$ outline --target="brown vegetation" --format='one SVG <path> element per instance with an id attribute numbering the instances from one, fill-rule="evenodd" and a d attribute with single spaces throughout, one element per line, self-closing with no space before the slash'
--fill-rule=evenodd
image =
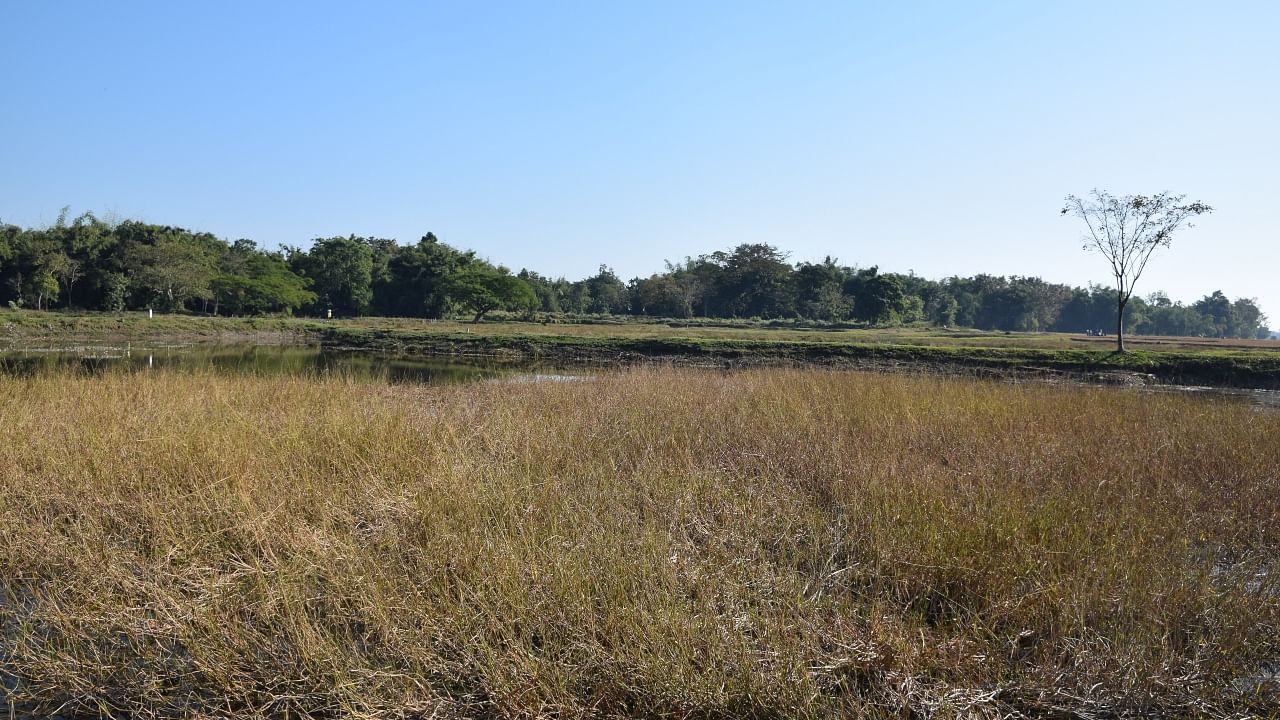
<path id="1" fill-rule="evenodd" d="M 55 710 L 171 716 L 495 716 L 906 717 L 913 716 L 1270 714 L 1280 706 L 1263 670 L 1280 659 L 1280 491 L 1280 417 L 1221 401 L 1098 389 L 1010 386 L 964 380 L 803 370 L 765 370 L 728 374 L 648 368 L 608 374 L 583 382 L 407 387 L 334 379 L 225 377 L 172 373 L 0 378 L 0 680 L 14 709 L 42 716 Z"/>

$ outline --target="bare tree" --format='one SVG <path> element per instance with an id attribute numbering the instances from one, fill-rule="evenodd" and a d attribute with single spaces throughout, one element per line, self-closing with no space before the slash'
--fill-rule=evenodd
<path id="1" fill-rule="evenodd" d="M 67 307 L 71 306 L 73 289 L 76 282 L 84 276 L 84 270 L 82 262 L 61 252 L 52 269 L 53 274 L 66 287 L 66 297 Z"/>
<path id="2" fill-rule="evenodd" d="M 1123 324 L 1124 310 L 1147 263 L 1157 248 L 1170 246 L 1173 233 L 1181 226 L 1193 227 L 1189 221 L 1192 217 L 1211 212 L 1213 208 L 1201 202 L 1185 203 L 1185 195 L 1172 195 L 1166 192 L 1150 196 L 1135 195 L 1118 197 L 1095 189 L 1086 200 L 1070 194 L 1066 199 L 1060 214 L 1074 216 L 1083 220 L 1089 231 L 1083 237 L 1085 250 L 1100 253 L 1109 261 L 1115 281 L 1117 308 L 1116 332 L 1118 352 L 1124 352 Z"/>

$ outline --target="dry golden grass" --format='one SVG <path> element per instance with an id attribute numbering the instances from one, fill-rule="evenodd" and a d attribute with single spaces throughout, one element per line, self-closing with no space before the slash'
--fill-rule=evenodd
<path id="1" fill-rule="evenodd" d="M 1280 417 L 1213 400 L 1104 390 L 1012 386 L 948 379 L 799 370 L 726 374 L 641 368 L 581 382 L 408 387 L 332 379 L 224 377 L 173 373 L 0 379 L 0 677 L 13 710 L 39 717 L 56 710 L 137 716 L 334 717 L 474 716 L 921 717 L 1025 715 L 1220 715 L 1277 713 L 1275 687 L 1258 681 L 1262 666 L 1280 660 L 1280 487 Z"/>

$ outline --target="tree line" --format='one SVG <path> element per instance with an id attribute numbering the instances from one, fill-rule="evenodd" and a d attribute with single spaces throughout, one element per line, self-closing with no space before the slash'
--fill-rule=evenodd
<path id="1" fill-rule="evenodd" d="M 414 244 L 354 235 L 315 239 L 308 248 L 263 249 L 247 238 L 228 242 L 209 233 L 135 221 L 107 222 L 88 212 L 70 219 L 65 210 L 52 226 L 31 229 L 0 223 L 0 303 L 13 307 L 115 311 L 142 309 L 222 315 L 288 314 L 350 316 L 367 315 L 439 318 L 461 313 L 476 321 L 497 310 L 533 317 L 541 313 L 632 315 L 676 319 L 696 317 L 721 318 L 796 319 L 829 324 L 894 325 L 923 323 L 994 330 L 1087 332 L 1113 328 L 1116 315 L 1115 290 L 1096 285 L 1074 287 L 1030 277 L 981 275 L 934 280 L 867 267 L 850 267 L 832 259 L 792 264 L 786 253 L 769 244 L 747 244 L 666 264 L 664 271 L 626 282 L 603 264 L 594 276 L 575 281 L 544 276 L 530 270 L 512 271 L 444 243 L 430 232 Z M 1133 298 L 1124 308 L 1125 325 L 1136 333 L 1244 338 L 1267 337 L 1266 317 L 1252 298 L 1230 299 L 1219 290 L 1191 304 L 1176 303 L 1162 293 Z"/>

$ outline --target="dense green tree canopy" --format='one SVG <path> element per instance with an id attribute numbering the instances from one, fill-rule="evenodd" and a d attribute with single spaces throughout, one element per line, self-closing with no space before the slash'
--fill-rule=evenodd
<path id="1" fill-rule="evenodd" d="M 477 323 L 491 310 L 532 311 L 537 305 L 537 298 L 531 287 L 523 280 L 500 270 L 476 264 L 453 275 L 449 285 L 450 294 L 458 303 L 474 314 L 473 322 Z"/>
<path id="2" fill-rule="evenodd" d="M 433 233 L 427 233 L 416 245 L 380 247 L 374 257 L 382 257 L 374 272 L 372 310 L 379 315 L 440 318 L 448 311 L 450 300 L 448 290 L 449 278 L 474 262 L 474 254 L 457 250 L 439 241 Z"/>
<path id="3" fill-rule="evenodd" d="M 348 237 L 337 237 L 314 240 L 310 251 L 304 254 L 296 253 L 290 258 L 293 271 L 310 280 L 322 311 L 332 310 L 335 315 L 362 315 L 369 307 L 373 298 L 372 279 L 374 253 L 372 241 L 352 235 Z"/>
<path id="4" fill-rule="evenodd" d="M 222 261 L 222 273 L 211 281 L 215 314 L 222 312 L 235 315 L 246 314 L 291 313 L 316 301 L 316 294 L 307 289 L 307 280 L 291 271 L 280 253 L 262 253 L 249 241 L 238 241 Z"/>
<path id="5" fill-rule="evenodd" d="M 796 295 L 796 310 L 801 316 L 828 321 L 841 321 L 848 318 L 852 309 L 852 299 L 844 293 L 845 284 L 849 278 L 849 272 L 829 256 L 821 264 L 801 263 L 795 270 L 793 284 Z"/>
<path id="6" fill-rule="evenodd" d="M 1098 285 L 1072 287 L 1031 277 L 979 275 L 938 280 L 845 265 L 830 257 L 818 263 L 789 263 L 786 253 L 768 244 L 747 244 L 667 264 L 664 271 L 626 282 L 606 265 L 581 281 L 547 277 L 527 268 L 514 275 L 443 242 L 429 232 L 414 244 L 402 245 L 391 239 L 352 235 L 315 239 L 309 247 L 266 251 L 247 238 L 228 243 L 208 233 L 133 221 L 108 223 L 87 212 L 71 219 L 65 211 L 51 227 L 27 229 L 0 223 L 0 303 L 16 307 L 111 311 L 139 309 L 231 315 L 303 313 L 323 317 L 330 308 L 338 316 L 364 314 L 432 318 L 463 312 L 478 321 L 496 312 L 637 315 L 659 318 L 756 318 L 837 324 L 882 325 L 918 323 L 1014 331 L 1111 332 L 1116 326 L 1116 290 Z M 1267 319 L 1255 301 L 1215 292 L 1187 305 L 1159 293 L 1130 299 L 1124 306 L 1124 325 L 1137 333 L 1251 338 L 1268 336 Z"/>
<path id="7" fill-rule="evenodd" d="M 689 318 L 692 314 L 692 308 L 684 290 L 675 278 L 670 275 L 655 274 L 647 278 L 633 280 L 628 290 L 632 314 L 679 318 Z"/>

